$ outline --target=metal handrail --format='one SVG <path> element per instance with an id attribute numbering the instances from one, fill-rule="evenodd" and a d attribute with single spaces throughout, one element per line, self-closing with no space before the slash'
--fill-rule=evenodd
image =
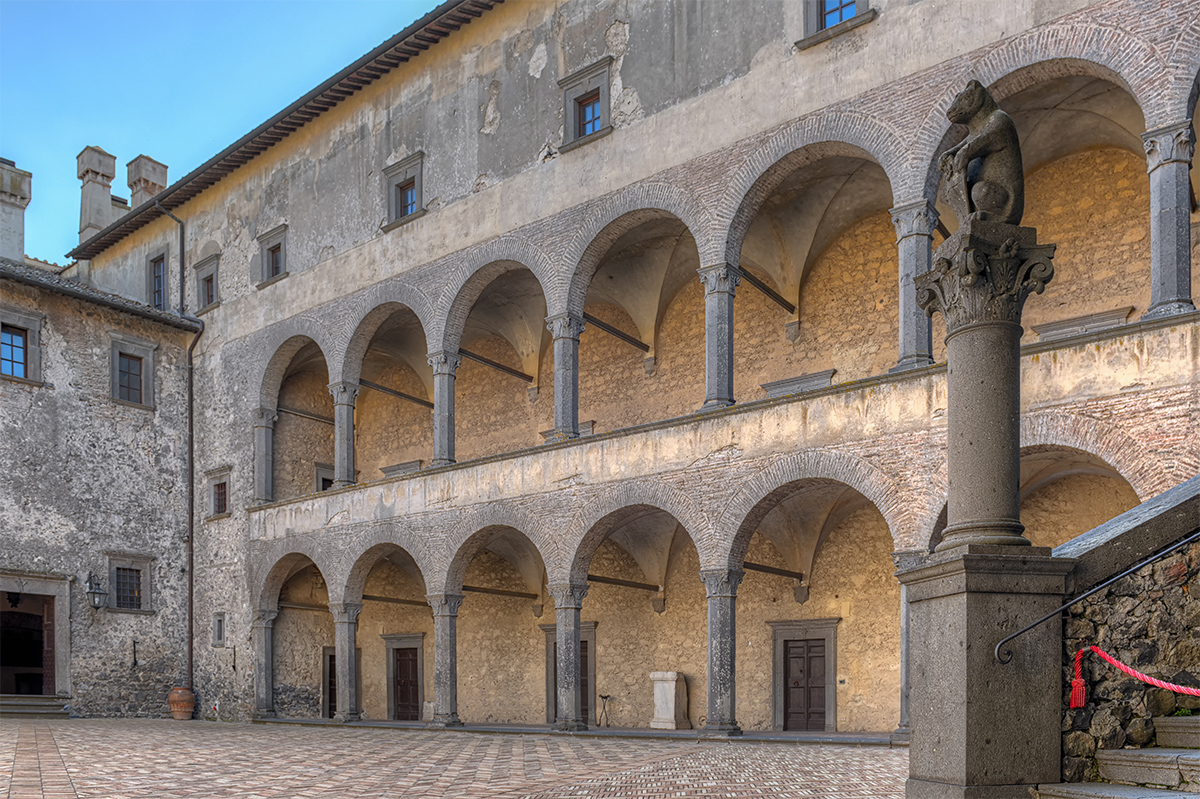
<path id="1" fill-rule="evenodd" d="M 1005 644 L 1060 614 L 1069 607 L 1097 593 L 1117 581 L 1135 572 L 1148 564 L 1185 546 L 1193 541 L 1200 540 L 1200 530 L 1186 538 L 1138 563 L 1120 574 L 1113 577 L 1067 603 L 1017 632 L 1001 640 L 995 647 L 994 654 L 997 661 L 1003 665 L 1008 664 L 1013 659 L 1012 651 L 1005 649 L 1002 654 L 1001 649 Z"/>

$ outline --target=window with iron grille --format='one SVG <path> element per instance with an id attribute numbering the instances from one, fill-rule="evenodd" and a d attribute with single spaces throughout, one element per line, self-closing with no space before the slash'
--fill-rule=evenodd
<path id="1" fill-rule="evenodd" d="M 821 19 L 821 28 L 826 29 L 846 20 L 856 16 L 856 0 L 822 0 Z"/>
<path id="2" fill-rule="evenodd" d="M 222 481 L 213 485 L 213 505 L 212 512 L 214 516 L 227 513 L 227 482 Z"/>
<path id="3" fill-rule="evenodd" d="M 21 378 L 27 378 L 28 346 L 28 335 L 26 330 L 18 327 L 7 325 L 0 325 L 0 374 Z"/>
<path id="4" fill-rule="evenodd" d="M 142 609 L 142 590 L 141 569 L 125 567 L 116 567 L 114 586 L 116 607 L 120 609 Z"/>
<path id="5" fill-rule="evenodd" d="M 143 359 L 121 352 L 118 357 L 118 399 L 141 405 L 143 393 L 142 388 Z"/>
<path id="6" fill-rule="evenodd" d="M 150 266 L 150 271 L 152 302 L 153 307 L 162 310 L 166 308 L 166 289 L 165 256 L 159 256 L 151 259 Z"/>

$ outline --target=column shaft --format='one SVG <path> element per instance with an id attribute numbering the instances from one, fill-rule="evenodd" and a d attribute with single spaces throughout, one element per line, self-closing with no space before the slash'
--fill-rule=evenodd
<path id="1" fill-rule="evenodd" d="M 587 585 L 560 584 L 547 587 L 555 602 L 556 614 L 556 703 L 557 709 L 554 729 L 565 731 L 587 730 L 587 720 L 582 717 L 580 624 L 582 601 L 588 590 Z"/>
<path id="2" fill-rule="evenodd" d="M 254 412 L 254 486 L 256 503 L 264 503 L 273 501 L 273 430 L 276 419 L 276 410 L 263 408 Z"/>
<path id="3" fill-rule="evenodd" d="M 444 352 L 429 353 L 428 361 L 433 369 L 434 391 L 434 452 L 431 465 L 437 466 L 455 463 L 455 420 L 454 416 L 456 371 L 461 363 L 461 355 Z"/>
<path id="4" fill-rule="evenodd" d="M 435 658 L 434 679 L 434 717 L 428 726 L 437 728 L 460 727 L 464 725 L 457 715 L 457 661 L 456 618 L 463 599 L 462 594 L 437 594 L 426 597 L 433 609 Z"/>
<path id="5" fill-rule="evenodd" d="M 733 347 L 734 299 L 736 287 L 740 281 L 740 272 L 735 266 L 723 263 L 698 270 L 705 289 L 705 353 L 706 396 L 703 409 L 719 408 L 733 404 Z"/>
<path id="6" fill-rule="evenodd" d="M 938 213 L 932 204 L 925 200 L 891 208 L 892 220 L 897 233 L 899 276 L 899 336 L 897 365 L 889 371 L 895 372 L 922 367 L 933 363 L 932 353 L 931 320 L 918 305 L 914 278 L 929 271 L 932 263 L 932 234 L 937 225 Z"/>
<path id="7" fill-rule="evenodd" d="M 358 672 L 356 638 L 357 619 L 362 609 L 362 603 L 329 603 L 330 610 L 334 618 L 335 636 L 336 701 L 337 709 L 334 719 L 339 722 L 357 721 L 361 716 L 358 700 Z"/>
<path id="8" fill-rule="evenodd" d="M 255 697 L 255 706 L 254 715 L 258 718 L 269 718 L 275 715 L 273 700 L 273 623 L 278 611 L 273 609 L 257 611 L 252 622 L 251 634 L 253 653 Z"/>
<path id="9" fill-rule="evenodd" d="M 568 314 L 561 314 L 547 318 L 547 326 L 553 336 L 554 360 L 554 403 L 555 423 L 554 436 L 555 440 L 578 438 L 579 338 L 585 325 L 581 318 Z"/>
<path id="10" fill-rule="evenodd" d="M 1190 120 L 1143 133 L 1150 182 L 1151 222 L 1151 304 L 1143 318 L 1153 318 L 1196 310 L 1191 295 L 1191 234 L 1190 230 L 1191 204 L 1189 172 L 1194 145 L 1194 138 Z"/>
<path id="11" fill-rule="evenodd" d="M 329 385 L 330 392 L 334 399 L 334 420 L 335 424 L 334 437 L 335 450 L 334 457 L 334 481 L 333 486 L 337 488 L 351 485 L 356 482 L 354 411 L 359 387 L 357 383 L 343 382 Z"/>
<path id="12" fill-rule="evenodd" d="M 736 592 L 745 572 L 739 570 L 723 570 L 703 570 L 699 573 L 706 587 L 708 610 L 708 717 L 702 734 L 724 736 L 734 736 L 743 734 L 736 720 Z"/>

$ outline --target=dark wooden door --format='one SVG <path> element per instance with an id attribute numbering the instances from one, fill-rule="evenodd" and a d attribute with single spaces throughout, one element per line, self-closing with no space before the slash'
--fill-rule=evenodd
<path id="1" fill-rule="evenodd" d="M 327 717 L 332 718 L 337 712 L 337 695 L 336 672 L 336 655 L 331 653 L 326 655 L 327 659 L 327 705 L 328 703 Z"/>
<path id="2" fill-rule="evenodd" d="M 825 639 L 785 641 L 784 664 L 784 730 L 809 730 L 824 731 L 826 726 Z"/>
<path id="3" fill-rule="evenodd" d="M 419 690 L 417 648 L 396 648 L 394 652 L 394 674 L 395 720 L 418 721 L 421 713 Z"/>
<path id="4" fill-rule="evenodd" d="M 585 722 L 589 719 L 590 695 L 588 659 L 589 655 L 588 648 L 588 642 L 582 639 L 580 642 L 580 677 L 579 677 L 581 689 L 581 717 Z"/>

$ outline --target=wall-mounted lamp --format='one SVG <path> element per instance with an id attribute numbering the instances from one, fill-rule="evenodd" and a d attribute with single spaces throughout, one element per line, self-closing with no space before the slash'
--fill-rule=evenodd
<path id="1" fill-rule="evenodd" d="M 86 595 L 92 608 L 98 610 L 106 605 L 107 592 L 103 590 L 99 579 L 91 572 L 89 572 L 87 583 Z"/>

